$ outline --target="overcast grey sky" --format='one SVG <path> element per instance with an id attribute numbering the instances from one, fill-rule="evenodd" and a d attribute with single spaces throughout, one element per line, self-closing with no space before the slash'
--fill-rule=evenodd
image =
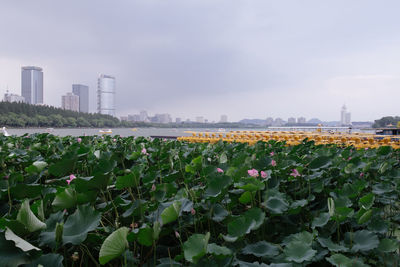
<path id="1" fill-rule="evenodd" d="M 44 70 L 44 100 L 46 104 L 61 106 L 61 94 L 71 91 L 72 82 L 90 85 L 91 111 L 95 112 L 97 77 L 101 73 L 115 76 L 117 81 L 117 116 L 137 113 L 146 109 L 150 114 L 169 113 L 174 117 L 191 118 L 202 115 L 211 120 L 219 120 L 221 114 L 227 114 L 230 122 L 244 118 L 293 117 L 319 118 L 323 120 L 339 120 L 341 106 L 345 103 L 351 112 L 353 121 L 377 119 L 386 115 L 400 115 L 400 1 L 352 0 L 274 0 L 173 0 L 83 0 L 56 1 L 52 0 L 3 0 L 0 7 L 0 93 L 4 94 L 8 85 L 11 92 L 20 94 L 20 68 L 24 65 L 41 66 Z"/>

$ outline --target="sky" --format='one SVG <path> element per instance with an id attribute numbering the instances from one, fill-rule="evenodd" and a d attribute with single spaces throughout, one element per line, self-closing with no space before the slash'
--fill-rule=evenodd
<path id="1" fill-rule="evenodd" d="M 373 0 L 202 0 L 73 0 L 65 1 L 43 0 L 4 0 L 0 7 L 0 95 L 4 94 L 8 88 L 11 93 L 21 94 L 21 66 L 32 65 L 42 67 L 44 74 L 44 103 L 61 107 L 61 95 L 71 92 L 73 82 L 90 86 L 90 112 L 96 112 L 97 77 L 101 74 L 116 76 L 116 116 L 123 116 L 145 110 L 151 115 L 158 113 L 170 113 L 173 118 L 193 119 L 202 115 L 210 121 L 219 121 L 221 114 L 227 114 L 229 122 L 248 118 L 295 117 L 318 118 L 325 121 L 339 121 L 341 107 L 345 104 L 351 113 L 353 121 L 372 121 L 381 117 L 399 115 L 400 103 L 400 0 L 377 1 Z"/>

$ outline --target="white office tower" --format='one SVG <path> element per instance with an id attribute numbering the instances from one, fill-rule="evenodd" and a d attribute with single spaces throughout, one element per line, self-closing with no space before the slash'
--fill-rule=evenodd
<path id="1" fill-rule="evenodd" d="M 21 68 L 21 96 L 25 98 L 26 103 L 33 104 L 43 104 L 43 75 L 42 68 L 33 66 L 26 66 Z"/>
<path id="2" fill-rule="evenodd" d="M 102 74 L 98 79 L 97 102 L 97 109 L 98 113 L 108 115 L 115 116 L 115 77 L 114 77 L 107 75 Z"/>
<path id="3" fill-rule="evenodd" d="M 79 110 L 79 100 L 80 102 L 79 96 L 76 95 L 72 93 L 67 93 L 67 94 L 62 96 L 62 108 L 66 110 L 69 110 L 78 112 Z"/>
<path id="4" fill-rule="evenodd" d="M 226 115 L 221 115 L 220 120 L 221 123 L 225 123 L 228 122 L 228 116 Z"/>
<path id="5" fill-rule="evenodd" d="M 348 110 L 347 109 L 345 105 L 344 104 L 341 110 L 341 125 L 350 125 L 351 123 L 351 113 L 346 111 Z"/>

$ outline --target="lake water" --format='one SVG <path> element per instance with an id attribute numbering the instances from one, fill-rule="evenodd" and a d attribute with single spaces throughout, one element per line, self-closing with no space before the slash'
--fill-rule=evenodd
<path id="1" fill-rule="evenodd" d="M 131 128 L 113 128 L 111 135 L 121 135 L 122 137 L 131 136 L 142 136 L 146 137 L 153 136 L 190 136 L 190 133 L 185 133 L 185 131 L 207 132 L 205 131 L 217 132 L 219 129 L 192 128 L 134 128 L 135 130 Z M 30 134 L 37 133 L 50 133 L 54 135 L 63 136 L 71 135 L 72 136 L 95 135 L 101 135 L 99 132 L 100 128 L 56 128 L 52 129 L 40 128 L 7 128 L 7 132 L 11 135 L 16 135 L 20 136 L 26 133 Z M 241 130 L 253 130 L 248 128 L 244 129 L 228 129 L 227 127 L 226 132 L 232 130 L 236 131 Z M 265 129 L 259 128 L 254 130 L 267 130 Z M 354 129 L 353 132 L 357 132 L 359 130 Z"/>

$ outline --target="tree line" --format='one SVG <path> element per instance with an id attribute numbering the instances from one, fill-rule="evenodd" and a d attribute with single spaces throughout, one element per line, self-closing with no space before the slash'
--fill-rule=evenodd
<path id="1" fill-rule="evenodd" d="M 387 127 L 390 125 L 392 125 L 394 127 L 400 127 L 400 117 L 398 116 L 387 116 L 385 117 L 381 117 L 383 118 L 374 121 L 373 128 L 382 128 Z"/>
<path id="2" fill-rule="evenodd" d="M 17 127 L 101 127 L 130 127 L 129 123 L 121 121 L 117 118 L 107 115 L 95 113 L 85 113 L 67 110 L 50 106 L 41 106 L 24 103 L 10 102 L 0 102 L 0 126 Z"/>

